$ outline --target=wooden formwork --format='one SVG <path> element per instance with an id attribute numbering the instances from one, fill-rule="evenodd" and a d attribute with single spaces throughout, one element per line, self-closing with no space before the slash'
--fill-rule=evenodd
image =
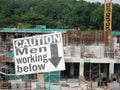
<path id="1" fill-rule="evenodd" d="M 68 43 L 71 44 L 78 42 L 80 42 L 76 40 L 79 40 L 79 36 L 78 35 L 77 30 L 69 30 L 67 33 L 68 39 Z"/>
<path id="2" fill-rule="evenodd" d="M 89 45 L 95 43 L 104 43 L 106 45 L 110 44 L 109 43 L 109 34 L 111 34 L 107 31 L 105 32 L 102 30 L 87 31 L 77 30 L 68 30 L 67 34 L 68 36 L 68 42 L 69 44 L 73 43 L 82 44 Z"/>
<path id="3" fill-rule="evenodd" d="M 12 62 L 13 60 L 13 58 L 6 57 L 5 55 L 1 56 L 0 57 L 0 62 Z"/>

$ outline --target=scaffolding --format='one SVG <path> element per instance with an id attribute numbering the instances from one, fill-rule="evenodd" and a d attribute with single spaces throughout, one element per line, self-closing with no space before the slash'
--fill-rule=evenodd
<path id="1" fill-rule="evenodd" d="M 100 71 L 101 73 L 100 68 L 101 70 L 100 64 L 92 63 L 90 63 L 90 75 L 89 73 L 90 77 L 89 75 L 90 80 L 97 80 L 100 76 Z"/>

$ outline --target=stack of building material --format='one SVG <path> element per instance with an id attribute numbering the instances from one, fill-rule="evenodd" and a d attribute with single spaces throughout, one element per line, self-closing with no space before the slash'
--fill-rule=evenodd
<path id="1" fill-rule="evenodd" d="M 45 90 L 62 90 L 62 86 L 58 83 L 53 83 L 53 85 L 52 83 L 48 89 Z"/>
<path id="2" fill-rule="evenodd" d="M 92 88 L 91 81 L 86 81 L 84 77 L 85 76 L 79 76 L 78 81 L 79 79 L 80 85 L 80 87 L 86 90 L 87 88 L 87 90 Z"/>
<path id="3" fill-rule="evenodd" d="M 120 83 L 119 83 L 115 81 L 114 81 L 110 83 L 108 83 L 108 87 L 111 88 L 113 89 L 111 90 L 120 90 Z"/>
<path id="4" fill-rule="evenodd" d="M 67 82 L 70 88 L 71 87 L 79 87 L 79 83 L 77 79 L 68 79 Z"/>
<path id="5" fill-rule="evenodd" d="M 31 90 L 35 90 L 36 88 L 41 87 L 37 85 L 39 85 L 39 82 L 31 82 L 31 87 L 30 85 Z"/>
<path id="6" fill-rule="evenodd" d="M 62 89 L 60 90 L 86 90 L 88 89 L 83 89 L 80 87 L 71 88 L 69 87 L 62 87 Z"/>
<path id="7" fill-rule="evenodd" d="M 97 88 L 98 86 L 98 81 L 91 81 L 91 87 L 93 88 Z"/>
<path id="8" fill-rule="evenodd" d="M 11 84 L 11 89 L 16 89 L 25 88 L 25 82 L 20 79 L 16 80 L 10 80 L 7 82 Z"/>
<path id="9" fill-rule="evenodd" d="M 66 80 L 62 80 L 61 82 L 60 80 L 60 84 L 64 87 L 68 87 L 67 81 Z"/>
<path id="10" fill-rule="evenodd" d="M 117 81 L 117 73 L 113 74 L 111 74 L 111 81 Z"/>

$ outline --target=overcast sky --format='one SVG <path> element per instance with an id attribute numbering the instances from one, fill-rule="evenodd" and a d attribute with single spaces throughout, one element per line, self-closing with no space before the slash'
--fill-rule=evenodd
<path id="1" fill-rule="evenodd" d="M 104 0 L 86 0 L 84 1 L 93 2 L 99 2 L 104 3 Z M 120 0 L 112 0 L 113 3 L 117 3 L 120 4 Z"/>

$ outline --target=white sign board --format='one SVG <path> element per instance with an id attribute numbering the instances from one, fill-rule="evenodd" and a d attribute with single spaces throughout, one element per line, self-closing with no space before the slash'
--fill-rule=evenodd
<path id="1" fill-rule="evenodd" d="M 52 33 L 52 34 L 36 35 L 38 36 L 27 37 L 15 39 L 13 39 L 14 56 L 15 64 L 15 68 L 16 74 L 20 75 L 24 74 L 28 74 L 44 72 L 52 71 L 65 70 L 65 66 L 63 50 L 62 35 L 61 33 Z"/>

